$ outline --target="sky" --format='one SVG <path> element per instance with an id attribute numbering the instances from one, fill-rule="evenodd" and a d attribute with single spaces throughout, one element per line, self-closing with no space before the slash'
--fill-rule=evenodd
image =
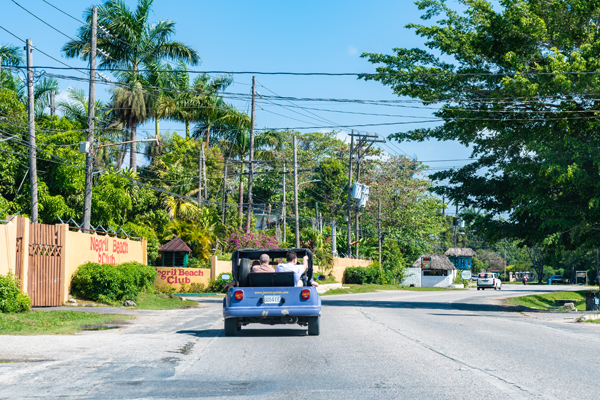
<path id="1" fill-rule="evenodd" d="M 425 48 L 423 39 L 404 26 L 409 23 L 421 23 L 421 13 L 412 1 L 374 0 L 367 1 L 345 0 L 307 0 L 300 2 L 266 0 L 256 1 L 229 0 L 213 1 L 155 0 L 151 22 L 167 19 L 175 21 L 177 32 L 174 38 L 198 50 L 202 63 L 189 69 L 198 71 L 323 72 L 335 73 L 358 72 L 375 72 L 375 66 L 359 56 L 364 52 L 391 54 L 394 47 Z M 256 128 L 308 128 L 301 131 L 327 131 L 332 126 L 349 126 L 341 129 L 341 138 L 354 127 L 362 132 L 376 133 L 382 137 L 419 127 L 432 127 L 437 123 L 417 123 L 431 118 L 431 108 L 409 108 L 328 102 L 282 102 L 275 104 L 258 99 L 256 111 Z M 257 90 L 258 94 L 313 98 L 372 100 L 399 100 L 389 88 L 376 82 L 359 80 L 354 76 L 303 76 L 257 75 Z M 62 57 L 61 49 L 67 38 L 25 11 L 11 0 L 1 0 L 0 25 L 22 39 L 31 38 L 34 46 L 70 66 L 87 67 L 84 61 Z M 456 142 L 389 142 L 379 146 L 390 154 L 408 155 L 424 162 L 434 171 L 444 167 L 465 165 L 466 161 L 443 161 L 468 159 L 471 150 Z M 64 33 L 74 37 L 80 24 L 41 0 L 16 0 L 21 6 Z M 80 0 L 46 0 L 51 4 L 78 18 L 82 17 L 84 9 L 99 2 Z M 252 74 L 237 74 L 227 92 L 250 94 Z M 34 66 L 63 66 L 39 52 L 34 52 Z M 0 29 L 0 44 L 20 45 L 19 40 Z M 60 82 L 61 97 L 69 85 L 88 90 L 86 83 L 65 80 Z M 183 129 L 183 124 L 161 120 L 161 129 Z M 373 113 L 395 115 L 391 117 L 328 112 L 324 109 L 348 112 Z M 106 100 L 110 97 L 106 86 L 98 86 L 97 97 Z M 231 101 L 240 110 L 249 110 L 249 101 Z M 152 137 L 154 124 L 149 122 L 140 130 Z M 456 0 L 450 0 L 446 3 L 454 8 L 460 7 Z M 364 127 L 358 125 L 381 123 L 394 124 Z M 133 9 L 138 1 L 125 0 Z M 81 72 L 68 74 L 86 77 Z"/>

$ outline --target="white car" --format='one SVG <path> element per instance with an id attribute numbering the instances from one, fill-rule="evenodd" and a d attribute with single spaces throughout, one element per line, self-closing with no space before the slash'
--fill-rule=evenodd
<path id="1" fill-rule="evenodd" d="M 493 273 L 479 273 L 477 280 L 477 290 L 483 290 L 486 288 L 494 288 L 494 290 L 502 290 L 502 283 L 497 274 Z"/>

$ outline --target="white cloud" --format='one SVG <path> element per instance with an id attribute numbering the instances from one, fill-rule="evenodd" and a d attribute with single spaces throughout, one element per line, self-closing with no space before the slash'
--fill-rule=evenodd
<path id="1" fill-rule="evenodd" d="M 352 56 L 356 56 L 354 55 L 358 54 L 358 51 L 353 45 L 349 45 L 347 50 L 349 55 Z"/>

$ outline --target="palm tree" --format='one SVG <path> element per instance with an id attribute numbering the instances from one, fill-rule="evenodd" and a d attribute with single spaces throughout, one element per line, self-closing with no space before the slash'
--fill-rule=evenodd
<path id="1" fill-rule="evenodd" d="M 0 45 L 0 55 L 1 63 L 6 65 L 10 65 L 17 66 L 23 64 L 24 60 L 22 51 L 19 47 L 10 45 Z"/>
<path id="2" fill-rule="evenodd" d="M 120 120 L 130 131 L 130 139 L 132 142 L 130 148 L 130 169 L 135 173 L 137 169 L 137 158 L 136 145 L 135 141 L 137 136 L 137 126 L 141 123 L 145 122 L 149 116 L 148 93 L 142 87 L 142 83 L 138 82 L 126 89 L 122 88 L 117 88 L 113 90 L 113 106 Z"/>
<path id="3" fill-rule="evenodd" d="M 104 4 L 98 7 L 98 24 L 108 29 L 110 35 L 101 34 L 97 41 L 97 47 L 109 55 L 98 54 L 98 68 L 124 70 L 128 72 L 116 74 L 120 81 L 128 84 L 127 89 L 118 89 L 113 92 L 113 100 L 119 100 L 118 108 L 122 121 L 131 129 L 131 140 L 136 140 L 136 126 L 151 116 L 150 97 L 143 93 L 142 85 L 147 83 L 139 72 L 140 68 L 150 69 L 162 60 L 184 61 L 193 65 L 197 64 L 200 60 L 196 51 L 183 43 L 171 40 L 175 32 L 175 22 L 168 20 L 161 20 L 154 24 L 149 24 L 149 17 L 153 0 L 139 0 L 136 9 L 132 11 L 122 0 L 106 0 Z M 91 32 L 92 7 L 88 7 L 85 14 L 86 24 L 80 27 L 77 34 L 77 40 L 68 41 L 62 49 L 67 57 L 79 57 L 88 61 L 90 49 L 89 45 Z M 136 171 L 136 146 L 133 142 L 130 147 L 130 160 L 132 170 Z M 136 108 L 128 111 L 121 109 L 129 106 Z"/>
<path id="4" fill-rule="evenodd" d="M 175 21 L 161 20 L 154 24 L 148 22 L 153 0 L 139 0 L 135 11 L 131 10 L 122 0 L 106 0 L 104 4 L 98 7 L 98 24 L 109 30 L 110 36 L 102 34 L 98 37 L 97 47 L 108 53 L 109 57 L 102 54 L 97 55 L 100 61 L 98 65 L 98 69 L 123 69 L 132 71 L 134 83 L 140 68 L 150 69 L 152 65 L 156 65 L 161 60 L 184 61 L 192 65 L 197 65 L 200 59 L 195 50 L 181 42 L 170 40 L 175 33 Z M 91 29 L 92 7 L 88 7 L 84 17 L 87 23 L 80 27 L 77 34 L 77 40 L 68 41 L 62 48 L 68 58 L 80 57 L 85 60 L 89 58 Z"/>

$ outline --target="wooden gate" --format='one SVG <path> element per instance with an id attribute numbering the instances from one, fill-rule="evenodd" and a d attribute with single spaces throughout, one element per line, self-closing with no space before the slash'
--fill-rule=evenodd
<path id="1" fill-rule="evenodd" d="M 28 277 L 28 292 L 32 302 L 32 306 L 61 306 L 62 275 L 64 277 L 64 265 L 62 261 L 64 248 L 65 238 L 62 230 L 55 226 L 35 223 L 31 223 L 29 229 L 29 254 Z"/>

